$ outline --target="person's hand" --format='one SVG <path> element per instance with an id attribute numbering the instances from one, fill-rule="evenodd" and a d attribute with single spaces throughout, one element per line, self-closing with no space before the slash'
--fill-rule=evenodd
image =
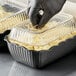
<path id="1" fill-rule="evenodd" d="M 64 4 L 66 0 L 29 0 L 29 4 L 28 7 L 29 5 L 28 10 L 28 15 L 31 21 L 34 26 L 36 25 L 41 26 L 41 25 L 44 26 L 49 20 L 49 19 L 59 12 Z M 44 15 L 42 15 L 38 12 L 40 12 L 40 10 L 42 10 L 42 14 Z"/>

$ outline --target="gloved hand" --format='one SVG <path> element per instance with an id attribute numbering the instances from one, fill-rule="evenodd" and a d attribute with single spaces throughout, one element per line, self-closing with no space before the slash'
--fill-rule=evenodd
<path id="1" fill-rule="evenodd" d="M 31 21 L 34 26 L 36 25 L 41 26 L 41 25 L 44 26 L 48 21 L 48 20 L 60 11 L 66 0 L 29 0 L 29 4 L 27 5 L 29 5 L 28 10 L 28 15 Z M 39 15 L 41 14 L 39 13 L 41 9 L 43 11 L 43 15 Z"/>

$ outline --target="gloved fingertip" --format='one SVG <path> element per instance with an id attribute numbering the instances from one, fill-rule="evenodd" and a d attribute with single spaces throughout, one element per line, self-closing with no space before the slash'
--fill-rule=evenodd
<path id="1" fill-rule="evenodd" d="M 43 25 L 44 27 L 46 23 L 50 20 L 51 16 L 49 14 L 45 14 L 45 16 L 44 14 L 39 24 L 39 26 L 43 27 Z"/>
<path id="2" fill-rule="evenodd" d="M 32 13 L 30 19 L 32 23 L 34 26 L 39 24 L 42 17 L 42 16 L 38 14 L 34 14 L 34 16 Z"/>

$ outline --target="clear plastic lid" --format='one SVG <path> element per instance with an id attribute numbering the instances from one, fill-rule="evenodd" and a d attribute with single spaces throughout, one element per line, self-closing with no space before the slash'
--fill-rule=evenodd
<path id="1" fill-rule="evenodd" d="M 30 32 L 33 33 L 37 34 L 42 33 L 49 30 L 53 29 L 61 25 L 66 25 L 66 24 L 70 25 L 74 23 L 75 22 L 72 15 L 71 15 L 64 13 L 60 13 L 54 16 L 54 17 L 50 19 L 48 23 L 42 28 L 37 29 L 33 26 L 32 25 L 29 19 L 28 19 L 22 23 L 17 26 L 20 28 L 21 28 L 25 29 Z"/>
<path id="2" fill-rule="evenodd" d="M 5 0 L 0 0 L 0 33 L 4 33 L 3 32 L 10 29 L 15 26 L 19 24 L 25 20 L 26 20 L 26 8 L 22 7 L 20 7 L 22 6 L 15 3 L 11 2 L 13 1 Z"/>
<path id="3" fill-rule="evenodd" d="M 36 46 L 41 45 L 45 45 L 57 39 L 70 33 L 76 31 L 76 26 L 75 21 L 73 17 L 73 16 L 70 15 L 65 13 L 59 13 L 59 14 L 53 17 L 45 26 L 46 27 L 41 28 L 43 29 L 37 30 L 32 31 L 25 28 L 27 27 L 24 27 L 28 24 L 24 23 L 21 25 L 19 26 L 21 27 L 16 27 L 12 29 L 8 37 L 10 38 L 8 39 L 12 39 L 18 41 L 22 43 L 25 43 L 31 45 L 38 45 Z"/>

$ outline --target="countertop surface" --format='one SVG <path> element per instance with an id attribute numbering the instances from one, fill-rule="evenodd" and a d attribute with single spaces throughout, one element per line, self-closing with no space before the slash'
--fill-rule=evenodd
<path id="1" fill-rule="evenodd" d="M 62 58 L 57 60 L 49 65 L 41 69 L 38 69 L 32 68 L 22 64 L 15 61 L 13 59 L 10 54 L 4 53 L 0 53 L 0 76 L 76 76 L 76 48 L 75 48 L 72 53 L 69 54 L 63 57 Z M 1 48 L 0 50 L 1 52 Z"/>

